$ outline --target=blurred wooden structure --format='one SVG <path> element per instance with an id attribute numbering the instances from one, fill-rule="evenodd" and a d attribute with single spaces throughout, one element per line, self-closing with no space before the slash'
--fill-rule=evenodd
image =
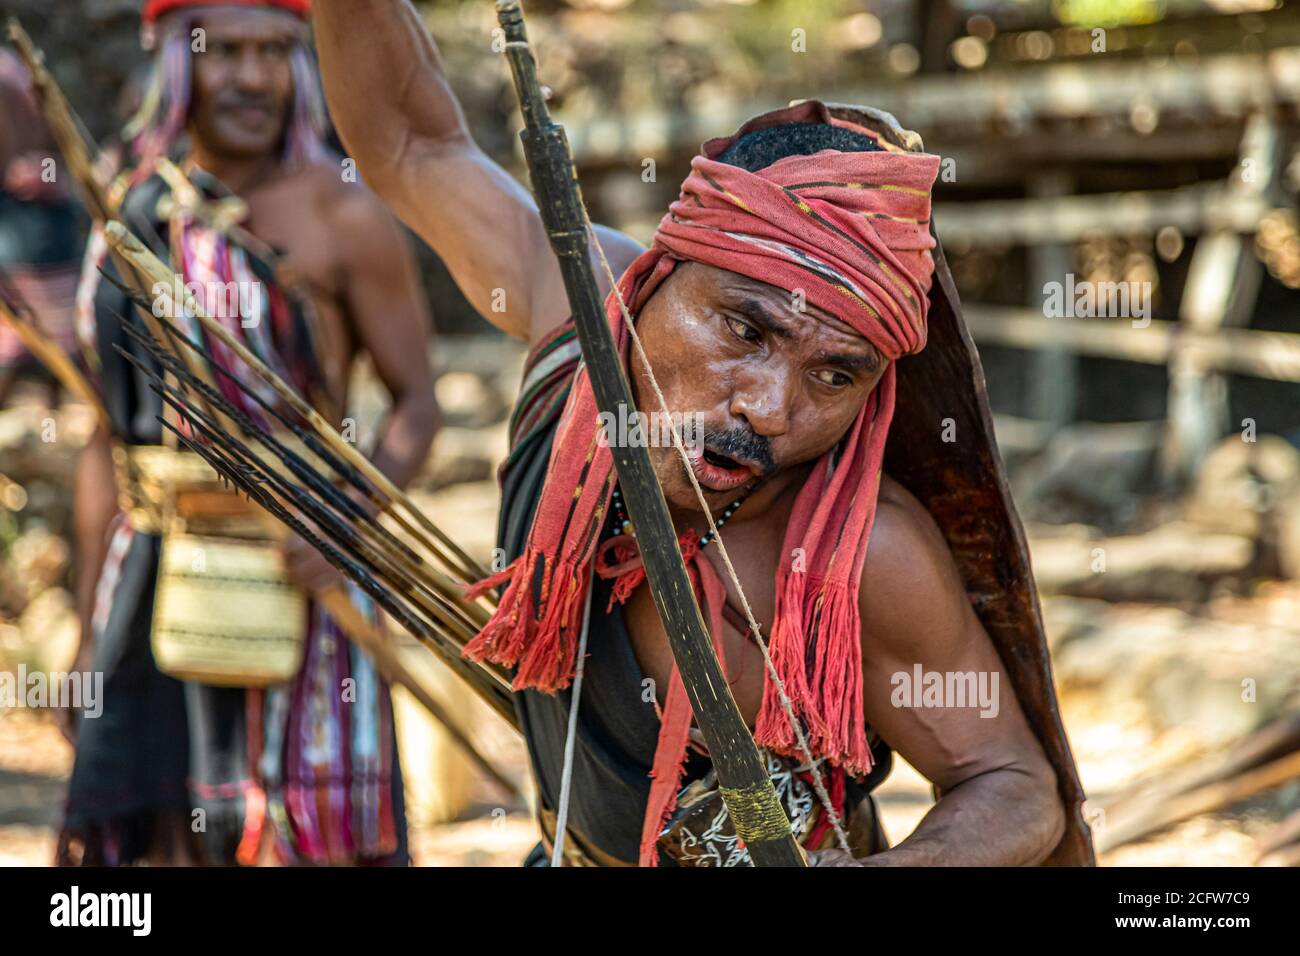
<path id="1" fill-rule="evenodd" d="M 967 318 L 978 343 L 1027 350 L 1029 355 L 1028 414 L 1054 430 L 1076 419 L 1080 355 L 1166 366 L 1168 377 L 1162 471 L 1171 488 L 1185 484 L 1213 444 L 1230 432 L 1227 374 L 1245 375 L 1289 383 L 1300 381 L 1300 333 L 1250 329 L 1265 271 L 1256 247 L 1257 227 L 1271 213 L 1296 209 L 1287 175 L 1300 115 L 1300 11 L 1284 9 L 1251 18 L 1206 15 L 1128 29 L 1121 53 L 1089 53 L 1086 31 L 1055 30 L 1057 56 L 1029 64 L 991 60 L 986 70 L 924 74 L 906 80 L 815 92 L 825 100 L 868 104 L 892 112 L 944 159 L 933 215 L 956 274 L 961 258 L 972 251 L 1006 261 L 1020 275 L 1000 277 L 999 305 L 964 291 Z M 1156 238 L 1162 231 L 1171 237 L 1178 266 L 1160 291 L 1162 319 L 1047 317 L 1044 284 L 1078 274 L 1080 243 L 1116 239 L 1147 244 L 1154 277 Z M 770 103 L 743 103 L 681 114 L 603 115 L 568 126 L 579 162 L 596 171 L 640 166 L 642 158 L 692 153 L 702 140 L 729 131 Z M 989 46 L 990 53 L 1017 49 L 1021 36 L 1001 32 Z M 1007 304 L 1006 288 L 1018 289 L 1019 305 Z M 1300 236 L 1286 239 L 1300 256 Z M 1160 54 L 1157 40 L 1176 55 Z"/>

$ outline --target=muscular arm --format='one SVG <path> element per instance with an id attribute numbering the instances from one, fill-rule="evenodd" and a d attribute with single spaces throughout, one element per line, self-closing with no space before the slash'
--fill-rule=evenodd
<path id="1" fill-rule="evenodd" d="M 993 645 L 972 610 L 944 540 L 928 514 L 914 498 L 897 488 L 882 497 L 870 543 L 861 592 L 866 719 L 885 740 L 941 790 L 941 797 L 909 838 L 864 862 L 875 865 L 1031 865 L 1042 861 L 1059 842 L 1065 820 L 1053 771 L 1026 720 Z M 986 674 L 993 703 L 981 717 L 982 706 L 905 706 L 895 674 L 905 673 L 912 680 L 917 663 L 924 672 Z"/>
<path id="2" fill-rule="evenodd" d="M 429 354 L 431 326 L 411 251 L 401 230 L 375 197 L 362 187 L 341 187 L 334 181 L 320 204 L 326 232 L 334 238 L 340 278 L 339 295 L 357 345 L 369 353 L 377 374 L 390 396 L 390 405 L 371 453 L 372 462 L 397 486 L 404 487 L 419 474 L 440 423 Z M 341 575 L 318 550 L 296 535 L 282 545 L 289 575 L 305 590 L 318 593 L 342 583 Z"/>
<path id="3" fill-rule="evenodd" d="M 473 141 L 433 40 L 408 0 L 319 0 L 314 5 L 313 20 L 325 91 L 337 130 L 367 182 L 399 218 L 417 232 L 444 261 L 464 294 L 483 316 L 509 334 L 536 341 L 570 315 L 559 270 L 530 192 L 484 153 Z M 615 230 L 596 228 L 617 276 L 641 248 Z M 603 295 L 609 286 L 598 269 Z"/>
<path id="4" fill-rule="evenodd" d="M 109 438 L 102 429 L 96 429 L 77 457 L 73 482 L 73 517 L 75 545 L 76 592 L 75 596 L 80 628 L 80 639 L 77 653 L 71 669 L 75 671 L 90 671 L 93 666 L 95 643 L 91 623 L 93 613 L 95 592 L 107 550 L 107 533 L 110 522 L 117 512 L 116 485 Z M 60 711 L 60 727 L 70 742 L 74 740 L 71 711 Z"/>
<path id="5" fill-rule="evenodd" d="M 372 455 L 373 463 L 399 487 L 404 487 L 415 477 L 424 462 L 440 421 L 430 360 L 431 324 L 410 248 L 396 223 L 372 195 L 355 188 L 339 207 L 333 232 L 343 242 L 344 296 L 347 313 L 360 346 L 369 353 L 379 379 L 390 394 L 391 405 Z"/>

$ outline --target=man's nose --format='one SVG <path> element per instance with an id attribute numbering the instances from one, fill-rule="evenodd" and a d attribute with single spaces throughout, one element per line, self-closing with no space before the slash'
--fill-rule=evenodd
<path id="1" fill-rule="evenodd" d="M 772 364 L 738 382 L 733 392 L 729 409 L 732 415 L 745 420 L 756 434 L 770 439 L 786 434 L 789 426 L 789 410 L 792 397 L 792 378 L 788 371 L 781 366 Z"/>
<path id="2" fill-rule="evenodd" d="M 238 60 L 234 78 L 237 85 L 242 89 L 249 91 L 263 91 L 269 86 L 270 72 L 265 59 L 255 50 L 247 50 L 242 53 Z"/>

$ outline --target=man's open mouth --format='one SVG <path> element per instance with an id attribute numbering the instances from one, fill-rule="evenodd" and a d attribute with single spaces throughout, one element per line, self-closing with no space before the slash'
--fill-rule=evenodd
<path id="1" fill-rule="evenodd" d="M 691 455 L 692 469 L 701 485 L 709 490 L 720 491 L 727 491 L 743 485 L 761 472 L 757 467 L 749 463 L 729 457 L 711 449 L 706 448 L 701 452 Z"/>

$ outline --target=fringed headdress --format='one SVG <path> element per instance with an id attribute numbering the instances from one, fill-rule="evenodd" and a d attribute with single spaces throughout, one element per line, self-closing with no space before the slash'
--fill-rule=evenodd
<path id="1" fill-rule="evenodd" d="M 183 132 L 188 116 L 192 87 L 193 30 L 202 9 L 224 6 L 239 6 L 281 10 L 303 18 L 310 7 L 307 0 L 149 0 L 143 12 L 143 43 L 154 52 L 154 66 L 139 109 L 123 133 L 142 169 L 148 167 L 150 160 L 168 156 Z M 327 155 L 328 120 L 324 100 L 304 24 L 290 52 L 294 92 L 284 136 L 283 159 L 290 164 L 312 162 Z"/>
<path id="2" fill-rule="evenodd" d="M 938 156 L 897 150 L 871 130 L 831 116 L 824 104 L 810 101 L 754 119 L 732 137 L 707 142 L 651 244 L 623 275 L 618 288 L 634 317 L 679 262 L 695 260 L 789 290 L 804 289 L 806 300 L 848 324 L 875 346 L 890 364 L 842 441 L 818 462 L 796 499 L 785 537 L 769 644 L 773 661 L 814 754 L 853 774 L 872 766 L 863 711 L 858 592 L 876 506 L 885 442 L 895 406 L 895 360 L 924 347 L 934 240 L 929 231 L 930 190 L 939 170 Z M 587 371 L 580 368 L 559 424 L 538 509 L 523 554 L 504 571 L 476 585 L 477 590 L 504 584 L 506 588 L 494 617 L 466 649 L 467 654 L 515 668 L 515 687 L 555 692 L 571 682 L 588 581 L 613 483 L 613 455 L 599 439 L 597 409 Z M 789 156 L 753 172 L 719 160 L 733 143 L 757 130 L 797 123 L 831 124 L 868 137 L 878 149 Z M 655 839 L 675 800 L 687 743 L 689 706 L 675 670 L 663 720 L 642 844 L 642 863 L 653 864 Z M 769 674 L 755 728 L 755 741 L 779 753 L 797 755 L 796 739 Z M 626 362 L 629 337 L 617 299 L 611 292 L 606 315 Z M 687 534 L 682 550 L 701 586 L 716 578 Z M 721 599 L 716 586 L 703 588 L 706 605 Z M 711 620 L 720 621 L 719 608 L 705 607 Z"/>

